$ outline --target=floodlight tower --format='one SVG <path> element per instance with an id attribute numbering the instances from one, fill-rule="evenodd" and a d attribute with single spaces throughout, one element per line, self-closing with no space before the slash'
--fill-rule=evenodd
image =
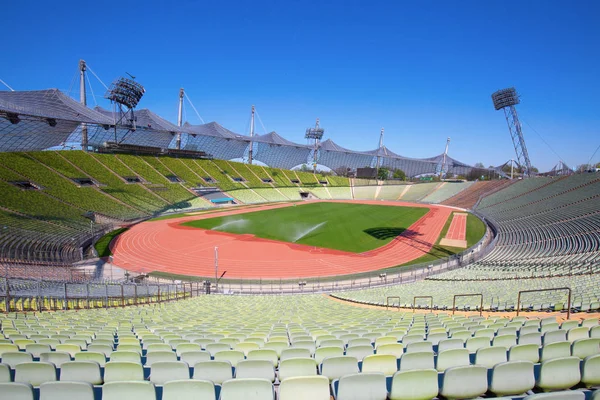
<path id="1" fill-rule="evenodd" d="M 180 88 L 179 94 L 179 98 L 178 119 L 178 127 L 182 127 L 183 111 L 183 110 L 184 88 Z M 176 145 L 176 149 L 179 150 L 181 147 L 181 132 L 177 133 Z"/>
<path id="2" fill-rule="evenodd" d="M 530 176 L 532 172 L 530 160 L 515 105 L 520 103 L 520 100 L 515 88 L 508 88 L 506 89 L 498 90 L 492 94 L 492 98 L 495 109 L 498 110 L 503 109 L 513 143 L 516 155 L 516 162 L 525 168 L 523 176 Z"/>
<path id="3" fill-rule="evenodd" d="M 133 80 L 136 78 L 130 75 L 132 79 L 121 77 L 115 80 L 111 85 L 105 95 L 106 99 L 110 100 L 113 105 L 114 111 L 114 115 L 119 117 L 115 117 L 115 142 L 118 143 L 117 134 L 117 125 L 123 125 L 122 122 L 125 118 L 130 131 L 135 131 L 136 129 L 134 111 L 135 108 L 146 91 L 143 86 Z"/>
<path id="4" fill-rule="evenodd" d="M 384 128 L 381 128 L 380 134 L 379 145 L 378 149 L 381 150 L 384 144 Z M 381 157 L 378 152 L 376 168 L 379 170 L 381 163 Z"/>
<path id="5" fill-rule="evenodd" d="M 316 173 L 316 170 L 318 158 L 318 153 L 319 143 L 322 138 L 324 134 L 324 129 L 319 127 L 319 118 L 316 119 L 316 124 L 314 128 L 306 128 L 305 138 L 309 140 L 314 139 L 313 158 L 313 173 Z"/>
<path id="6" fill-rule="evenodd" d="M 441 179 L 445 172 L 444 171 L 446 166 L 448 150 L 450 141 L 450 137 L 448 137 L 447 140 L 444 153 L 443 155 L 441 167 L 440 172 L 440 179 Z"/>
<path id="7" fill-rule="evenodd" d="M 87 67 L 86 66 L 86 62 L 83 60 L 79 60 L 80 82 L 80 103 L 85 106 L 87 106 L 86 90 L 85 79 L 85 75 Z M 87 151 L 88 141 L 88 133 L 87 124 L 83 123 L 82 122 L 81 139 L 81 146 L 83 151 Z"/>
<path id="8" fill-rule="evenodd" d="M 250 134 L 250 137 L 253 138 L 255 133 L 254 134 L 255 126 L 255 107 L 256 106 L 252 105 L 251 112 Z M 248 163 L 252 165 L 253 159 L 253 142 L 254 141 L 250 140 L 248 156 Z"/>

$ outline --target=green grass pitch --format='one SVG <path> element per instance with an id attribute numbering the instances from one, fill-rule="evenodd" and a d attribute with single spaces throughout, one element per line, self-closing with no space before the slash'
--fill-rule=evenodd
<path id="1" fill-rule="evenodd" d="M 182 225 L 240 234 L 251 234 L 263 238 L 359 253 L 372 250 L 388 243 L 429 211 L 427 208 L 319 202 L 249 213 L 241 215 L 229 216 L 187 222 Z"/>

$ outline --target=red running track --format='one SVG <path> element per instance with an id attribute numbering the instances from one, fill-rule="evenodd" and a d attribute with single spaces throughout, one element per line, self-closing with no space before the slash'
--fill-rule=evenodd
<path id="1" fill-rule="evenodd" d="M 210 277 L 215 274 L 214 263 L 215 253 L 214 248 L 218 247 L 219 271 L 227 271 L 227 278 L 246 278 L 285 279 L 332 276 L 372 271 L 409 262 L 429 252 L 439 236 L 453 208 L 444 206 L 378 201 L 346 201 L 357 203 L 396 206 L 425 207 L 431 210 L 391 242 L 374 250 L 362 253 L 352 253 L 258 238 L 252 235 L 240 235 L 181 226 L 182 222 L 291 206 L 291 204 L 281 204 L 241 209 L 163 220 L 140 223 L 118 237 L 111 244 L 114 264 L 124 269 L 144 273 L 159 271 L 187 275 Z"/>
<path id="2" fill-rule="evenodd" d="M 462 240 L 462 241 L 466 240 L 466 230 L 467 214 L 463 213 L 455 213 L 452 220 L 446 235 L 445 239 L 456 240 Z"/>

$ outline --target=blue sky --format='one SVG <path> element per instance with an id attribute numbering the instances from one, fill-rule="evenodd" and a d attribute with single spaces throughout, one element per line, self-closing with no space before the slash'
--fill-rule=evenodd
<path id="1" fill-rule="evenodd" d="M 426 1 L 410 2 L 349 1 L 107 2 L 63 1 L 23 1 L 4 3 L 0 34 L 6 41 L 0 56 L 0 77 L 18 91 L 55 87 L 78 95 L 72 81 L 82 57 L 106 84 L 128 71 L 148 90 L 140 105 L 176 122 L 178 89 L 183 86 L 206 122 L 215 120 L 235 132 L 248 133 L 250 105 L 255 104 L 267 131 L 274 130 L 290 140 L 304 143 L 303 132 L 319 116 L 326 137 L 349 149 L 364 150 L 376 148 L 381 127 L 385 127 L 385 145 L 397 153 L 412 157 L 427 157 L 442 153 L 447 136 L 451 137 L 450 154 L 463 162 L 498 165 L 515 156 L 503 113 L 492 108 L 491 92 L 515 85 L 523 101 L 518 107 L 532 163 L 543 171 L 552 168 L 559 159 L 544 141 L 571 166 L 586 162 L 600 143 L 599 69 L 600 61 L 600 1 Z M 102 85 L 90 77 L 99 104 L 104 105 Z M 189 105 L 185 110 L 190 123 L 200 123 Z M 259 123 L 256 133 L 265 133 Z M 593 159 L 600 163 L 600 151 Z"/>

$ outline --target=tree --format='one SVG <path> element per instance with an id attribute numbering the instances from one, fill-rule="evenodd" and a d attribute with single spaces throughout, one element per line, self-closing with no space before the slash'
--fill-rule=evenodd
<path id="1" fill-rule="evenodd" d="M 312 172 L 312 171 L 306 164 L 302 164 L 301 169 L 300 167 L 300 171 L 305 172 Z"/>
<path id="2" fill-rule="evenodd" d="M 386 168 L 379 168 L 377 176 L 379 180 L 384 180 L 388 179 L 389 175 L 389 170 Z"/>
<path id="3" fill-rule="evenodd" d="M 587 171 L 591 169 L 591 165 L 589 164 L 580 164 L 582 165 L 578 165 L 576 169 L 579 172 L 583 172 Z"/>
<path id="4" fill-rule="evenodd" d="M 474 167 L 477 168 L 484 169 L 485 167 L 483 163 L 479 162 L 475 164 Z"/>
<path id="5" fill-rule="evenodd" d="M 335 169 L 334 170 L 335 174 L 339 176 L 347 177 L 349 176 L 350 168 L 349 168 L 345 166 L 342 166 Z"/>
<path id="6" fill-rule="evenodd" d="M 396 179 L 404 180 L 406 179 L 406 175 L 404 171 L 400 169 L 395 169 L 393 173 L 393 178 Z"/>

